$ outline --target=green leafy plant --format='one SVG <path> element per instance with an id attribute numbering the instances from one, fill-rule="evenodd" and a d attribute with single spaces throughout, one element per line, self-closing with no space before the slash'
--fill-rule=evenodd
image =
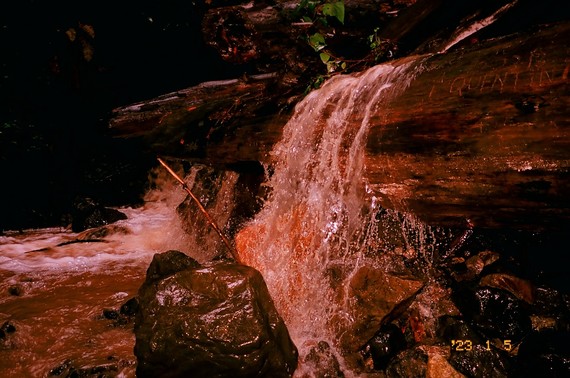
<path id="1" fill-rule="evenodd" d="M 327 69 L 327 73 L 333 73 L 346 68 L 346 63 L 335 57 L 327 48 L 327 44 L 325 36 L 334 35 L 334 28 L 331 29 L 329 20 L 335 20 L 342 25 L 345 23 L 345 8 L 343 0 L 321 0 L 317 1 L 307 0 L 302 0 L 296 8 L 294 17 L 301 20 L 305 23 L 310 23 L 313 33 L 306 36 L 307 42 L 319 56 L 322 63 L 326 65 Z"/>
<path id="2" fill-rule="evenodd" d="M 374 61 L 378 62 L 383 59 L 392 58 L 397 46 L 387 40 L 381 38 L 379 34 L 379 28 L 377 27 L 373 29 L 373 33 L 368 36 L 367 39 Z"/>
<path id="3" fill-rule="evenodd" d="M 345 16 L 345 8 L 343 0 L 334 1 L 328 0 L 320 0 L 316 1 L 312 0 L 302 0 L 298 5 L 293 13 L 293 17 L 296 19 L 300 19 L 304 22 L 319 24 L 326 26 L 330 25 L 326 17 L 330 17 L 337 20 L 342 24 L 344 24 Z"/>
<path id="4" fill-rule="evenodd" d="M 373 33 L 368 36 L 368 40 L 370 49 L 373 50 L 377 48 L 381 45 L 381 40 L 378 35 L 379 28 L 377 27 L 376 27 L 373 32 Z"/>
<path id="5" fill-rule="evenodd" d="M 310 83 L 305 90 L 304 94 L 306 95 L 306 94 L 315 89 L 318 89 L 323 84 L 326 79 L 326 77 L 322 75 L 319 75 L 313 79 Z"/>
<path id="6" fill-rule="evenodd" d="M 297 25 L 302 25 L 305 29 L 304 39 L 319 57 L 320 61 L 326 66 L 326 74 L 318 74 L 307 87 L 306 93 L 321 86 L 325 79 L 333 75 L 350 71 L 356 69 L 361 69 L 385 60 L 392 58 L 398 47 L 388 40 L 381 38 L 380 27 L 374 28 L 365 41 L 360 41 L 367 43 L 370 51 L 365 57 L 358 59 L 346 59 L 335 55 L 334 51 L 330 48 L 329 43 L 335 35 L 337 29 L 343 26 L 346 20 L 344 0 L 302 0 L 291 15 L 293 20 L 297 20 Z"/>
<path id="7" fill-rule="evenodd" d="M 324 36 L 320 33 L 315 33 L 308 37 L 308 42 L 311 47 L 316 51 L 314 52 L 319 52 L 325 48 L 326 46 L 326 42 Z"/>
<path id="8" fill-rule="evenodd" d="M 344 2 L 342 1 L 330 2 L 322 5 L 322 14 L 325 16 L 329 16 L 335 18 L 342 24 L 344 24 L 345 11 Z"/>

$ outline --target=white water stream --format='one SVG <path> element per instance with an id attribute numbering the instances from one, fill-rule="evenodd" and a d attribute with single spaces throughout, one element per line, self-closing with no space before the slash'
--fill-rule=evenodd
<path id="1" fill-rule="evenodd" d="M 238 234 L 236 241 L 241 261 L 260 270 L 302 356 L 306 355 L 319 341 L 325 341 L 333 348 L 342 365 L 343 341 L 355 320 L 352 308 L 354 299 L 348 294 L 351 278 L 361 267 L 377 265 L 370 253 L 379 242 L 375 219 L 377 211 L 375 199 L 367 195 L 366 184 L 363 179 L 364 151 L 371 116 L 382 111 L 393 97 L 404 91 L 420 68 L 417 60 L 408 60 L 395 66 L 379 65 L 358 76 L 337 76 L 329 80 L 321 89 L 310 94 L 296 108 L 295 114 L 285 127 L 282 139 L 273 149 L 274 171 L 268 184 L 272 191 L 271 197 L 253 221 Z M 309 374 L 301 365 L 298 375 Z"/>

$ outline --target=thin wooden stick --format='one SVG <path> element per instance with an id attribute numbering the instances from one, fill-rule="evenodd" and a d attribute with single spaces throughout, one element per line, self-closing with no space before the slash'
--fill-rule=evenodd
<path id="1" fill-rule="evenodd" d="M 181 184 L 183 188 L 190 196 L 194 201 L 207 220 L 210 225 L 217 233 L 222 240 L 234 260 L 239 263 L 239 258 L 237 252 L 231 245 L 228 239 L 224 235 L 221 230 L 216 223 L 196 196 L 192 192 L 186 183 L 160 158 L 157 158 L 161 165 Z"/>

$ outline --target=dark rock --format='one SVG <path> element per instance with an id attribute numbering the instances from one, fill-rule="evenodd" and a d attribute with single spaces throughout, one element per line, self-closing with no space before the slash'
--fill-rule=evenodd
<path id="1" fill-rule="evenodd" d="M 0 341 L 4 341 L 7 338 L 8 334 L 12 333 L 16 331 L 16 328 L 11 322 L 7 321 L 5 322 L 4 322 L 0 328 Z"/>
<path id="2" fill-rule="evenodd" d="M 108 236 L 113 235 L 126 235 L 130 233 L 130 231 L 127 227 L 123 226 L 113 225 L 106 225 L 108 226 L 97 227 L 99 228 L 89 229 L 81 233 L 77 236 L 76 240 L 80 241 L 83 240 L 95 240 L 102 239 Z"/>
<path id="3" fill-rule="evenodd" d="M 326 378 L 344 378 L 344 374 L 341 369 L 337 358 L 331 349 L 329 344 L 324 341 L 320 341 L 316 346 L 311 348 L 309 352 L 304 358 L 303 363 L 304 368 L 309 371 L 315 376 Z"/>
<path id="4" fill-rule="evenodd" d="M 516 296 L 518 299 L 523 300 L 528 303 L 533 303 L 534 299 L 534 293 L 535 289 L 533 284 L 529 281 L 517 277 L 509 274 L 496 273 L 494 274 L 490 274 L 482 278 L 480 282 L 480 286 L 487 286 L 505 290 Z"/>
<path id="5" fill-rule="evenodd" d="M 370 357 L 373 361 L 375 369 L 385 369 L 392 358 L 400 351 L 404 349 L 406 345 L 404 335 L 400 329 L 394 324 L 390 323 L 382 326 L 370 340 L 366 344 L 364 347 L 364 351 L 365 357 Z"/>
<path id="6" fill-rule="evenodd" d="M 6 334 L 13 333 L 16 331 L 16 327 L 9 321 L 5 321 L 0 328 L 0 330 L 4 332 Z"/>
<path id="7" fill-rule="evenodd" d="M 427 370 L 428 356 L 425 352 L 418 348 L 408 349 L 403 351 L 394 357 L 390 362 L 386 370 L 386 376 L 389 378 L 397 378 L 401 377 L 412 378 L 421 378 L 426 377 Z"/>
<path id="8" fill-rule="evenodd" d="M 477 254 L 466 259 L 464 263 L 458 266 L 454 266 L 455 271 L 452 274 L 456 281 L 472 280 L 479 276 L 485 267 L 492 264 L 499 259 L 499 254 L 489 251 L 482 251 Z"/>
<path id="9" fill-rule="evenodd" d="M 175 250 L 171 250 L 164 253 L 154 255 L 150 265 L 146 272 L 145 285 L 150 285 L 181 271 L 200 267 L 200 264 L 195 260 L 183 253 Z"/>
<path id="10" fill-rule="evenodd" d="M 98 319 L 104 319 L 113 321 L 109 324 L 114 327 L 120 327 L 134 322 L 134 318 L 139 308 L 139 301 L 137 297 L 133 297 L 123 304 L 119 310 L 112 308 L 107 308 L 102 310 L 102 316 Z"/>
<path id="11" fill-rule="evenodd" d="M 89 198 L 80 198 L 75 201 L 72 213 L 72 230 L 75 232 L 80 232 L 90 228 L 94 228 L 113 223 L 119 220 L 127 219 L 127 216 L 123 213 L 117 210 L 103 207 L 93 200 Z"/>
<path id="12" fill-rule="evenodd" d="M 114 309 L 105 309 L 104 308 L 103 313 L 104 318 L 111 320 L 115 320 L 119 318 L 120 315 L 119 312 Z"/>
<path id="13" fill-rule="evenodd" d="M 539 332 L 535 332 L 528 336 L 520 345 L 517 357 L 520 369 L 517 376 L 524 377 L 536 377 L 540 376 L 547 377 L 566 377 L 570 376 L 570 337 L 570 332 L 559 332 L 552 330 L 544 330 Z"/>
<path id="14" fill-rule="evenodd" d="M 356 299 L 355 313 L 356 319 L 354 330 L 343 337 L 343 342 L 347 345 L 362 345 L 375 337 L 374 330 L 381 329 L 384 324 L 388 324 L 392 322 L 404 313 L 423 286 L 423 282 L 409 274 L 404 275 L 396 274 L 368 266 L 364 266 L 352 275 L 348 289 L 351 296 Z"/>
<path id="15" fill-rule="evenodd" d="M 23 286 L 19 285 L 13 285 L 8 288 L 8 293 L 11 295 L 16 296 L 20 296 L 24 293 L 24 289 Z"/>
<path id="16" fill-rule="evenodd" d="M 483 287 L 472 292 L 466 289 L 456 291 L 453 295 L 454 301 L 468 322 L 488 338 L 496 338 L 512 340 L 515 344 L 531 331 L 531 321 L 526 309 L 522 306 L 521 301 L 511 294 L 505 291 L 493 288 Z"/>
<path id="17" fill-rule="evenodd" d="M 48 376 L 60 376 L 68 378 L 99 378 L 116 377 L 119 369 L 118 365 L 114 363 L 108 363 L 99 365 L 77 368 L 71 360 L 67 360 L 60 365 L 50 370 Z"/>
<path id="18" fill-rule="evenodd" d="M 297 351 L 289 336 L 286 326 L 275 309 L 264 281 L 258 271 L 246 266 L 220 263 L 207 266 L 202 266 L 179 252 L 172 251 L 155 256 L 147 272 L 147 279 L 138 292 L 140 307 L 135 318 L 137 377 L 169 376 L 218 377 L 226 376 L 239 377 L 261 376 L 284 377 L 292 375 L 297 363 Z"/>
<path id="19" fill-rule="evenodd" d="M 464 320 L 451 316 L 443 316 L 438 319 L 438 330 L 437 335 L 445 341 L 446 341 L 447 345 L 452 345 L 452 340 L 469 340 L 476 344 L 482 344 L 484 341 L 482 337 L 467 324 Z"/>
<path id="20" fill-rule="evenodd" d="M 66 360 L 60 365 L 50 370 L 49 374 L 47 375 L 52 376 L 61 376 L 62 374 L 70 369 L 72 364 L 70 360 Z"/>
<path id="21" fill-rule="evenodd" d="M 533 313 L 548 316 L 559 316 L 563 314 L 567 316 L 570 309 L 568 309 L 563 296 L 559 291 L 548 287 L 539 287 L 535 289 L 534 302 L 532 308 Z"/>
<path id="22" fill-rule="evenodd" d="M 126 316 L 134 316 L 138 310 L 139 308 L 139 301 L 137 297 L 133 297 L 125 302 L 121 307 L 120 310 L 120 314 Z"/>
<path id="23" fill-rule="evenodd" d="M 468 350 L 464 349 L 459 351 L 452 347 L 449 362 L 455 369 L 468 377 L 479 378 L 493 377 L 495 378 L 512 376 L 511 371 L 511 363 L 507 353 L 499 350 L 493 349 L 488 350 L 485 345 L 478 344 L 474 344 Z"/>

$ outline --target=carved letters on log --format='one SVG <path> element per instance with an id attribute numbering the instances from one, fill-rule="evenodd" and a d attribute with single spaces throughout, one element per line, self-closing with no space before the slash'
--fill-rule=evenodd
<path id="1" fill-rule="evenodd" d="M 478 226 L 563 227 L 568 224 L 570 155 L 568 76 L 570 68 L 570 50 L 566 42 L 570 36 L 570 26 L 560 24 L 526 39 L 520 37 L 495 41 L 485 46 L 433 57 L 425 62 L 425 70 L 402 95 L 391 103 L 386 113 L 377 115 L 369 134 L 367 164 L 367 176 L 372 188 L 386 206 L 411 211 L 430 223 L 445 224 L 469 217 Z"/>

